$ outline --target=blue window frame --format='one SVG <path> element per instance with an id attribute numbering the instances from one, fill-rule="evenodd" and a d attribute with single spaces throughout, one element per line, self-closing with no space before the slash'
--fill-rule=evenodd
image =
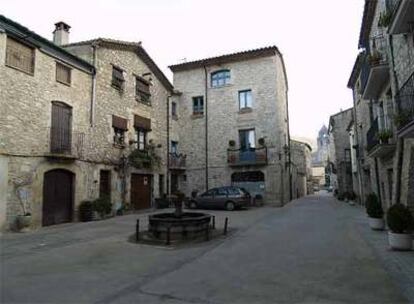
<path id="1" fill-rule="evenodd" d="M 211 74 L 211 86 L 214 87 L 218 87 L 223 86 L 230 83 L 230 70 L 219 70 L 221 71 L 217 71 Z"/>
<path id="2" fill-rule="evenodd" d="M 252 108 L 252 91 L 250 90 L 242 90 L 244 91 L 239 91 L 239 109 L 248 108 Z"/>

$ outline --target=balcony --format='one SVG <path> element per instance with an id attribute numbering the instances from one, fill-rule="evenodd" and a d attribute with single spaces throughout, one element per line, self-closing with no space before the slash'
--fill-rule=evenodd
<path id="1" fill-rule="evenodd" d="M 84 148 L 85 134 L 82 132 L 74 132 L 70 129 L 56 128 L 48 128 L 47 132 L 48 136 L 49 147 L 48 152 L 44 155 L 51 159 L 70 160 L 74 160 L 82 157 Z"/>
<path id="2" fill-rule="evenodd" d="M 186 168 L 186 155 L 183 154 L 169 153 L 169 169 L 174 170 L 185 170 Z"/>
<path id="3" fill-rule="evenodd" d="M 387 49 L 387 41 L 384 36 L 380 35 L 371 39 L 371 43 L 372 47 L 370 53 L 367 57 L 369 70 L 368 71 L 367 77 L 362 96 L 364 100 L 365 99 L 376 99 L 381 92 L 383 87 L 389 80 L 389 69 Z"/>
<path id="4" fill-rule="evenodd" d="M 378 126 L 378 117 L 373 122 L 370 128 L 367 132 L 367 148 L 368 156 L 372 158 L 378 157 L 381 158 L 386 158 L 394 153 L 395 148 L 395 144 L 392 143 L 391 137 L 387 139 L 383 139 L 381 140 L 379 135 L 381 131 Z"/>
<path id="5" fill-rule="evenodd" d="M 395 4 L 394 7 L 393 14 L 388 30 L 389 34 L 401 34 L 410 32 L 413 30 L 414 16 L 414 1 L 410 0 L 400 0 L 396 1 L 394 0 Z"/>
<path id="6" fill-rule="evenodd" d="M 403 137 L 414 137 L 414 73 L 413 73 L 399 91 L 396 97 L 396 101 L 398 110 L 398 113 L 395 118 L 398 130 L 398 136 Z"/>
<path id="7" fill-rule="evenodd" d="M 261 147 L 261 148 L 239 149 L 228 149 L 228 162 L 229 166 L 260 166 L 267 165 L 267 147 Z"/>

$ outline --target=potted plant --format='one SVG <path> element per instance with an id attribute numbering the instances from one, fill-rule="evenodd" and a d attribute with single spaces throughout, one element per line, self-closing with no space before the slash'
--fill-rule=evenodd
<path id="1" fill-rule="evenodd" d="M 381 59 L 381 55 L 377 50 L 373 50 L 368 56 L 368 60 L 371 65 L 375 65 L 379 64 L 379 63 Z"/>
<path id="2" fill-rule="evenodd" d="M 407 206 L 398 203 L 390 207 L 387 212 L 387 223 L 390 230 L 388 233 L 389 244 L 392 249 L 399 250 L 412 250 L 412 230 L 414 226 L 414 220 L 412 215 L 410 211 Z"/>
<path id="3" fill-rule="evenodd" d="M 112 205 L 108 196 L 103 196 L 93 201 L 93 210 L 94 214 L 93 217 L 95 220 L 98 219 L 102 219 L 106 217 L 111 213 L 112 209 Z"/>
<path id="4" fill-rule="evenodd" d="M 265 146 L 265 138 L 261 137 L 263 138 L 259 138 L 258 141 L 259 145 L 261 146 Z"/>
<path id="5" fill-rule="evenodd" d="M 229 140 L 229 147 L 234 148 L 236 146 L 236 142 L 233 140 Z"/>
<path id="6" fill-rule="evenodd" d="M 411 120 L 411 116 L 410 113 L 404 112 L 403 113 L 402 111 L 397 114 L 394 115 L 394 122 L 398 129 L 404 126 Z"/>
<path id="7" fill-rule="evenodd" d="M 370 228 L 374 230 L 383 230 L 385 227 L 385 225 L 383 217 L 384 214 L 383 209 L 375 193 L 372 193 L 366 196 L 366 211 L 368 216 L 368 220 Z"/>
<path id="8" fill-rule="evenodd" d="M 384 130 L 379 131 L 377 135 L 377 136 L 381 143 L 386 144 L 388 144 L 389 140 L 392 136 L 392 134 L 391 130 L 386 129 L 382 129 Z"/>
<path id="9" fill-rule="evenodd" d="M 386 11 L 381 13 L 380 12 L 380 16 L 378 22 L 378 26 L 381 27 L 388 27 L 391 21 L 392 17 L 392 13 L 390 11 Z"/>
<path id="10" fill-rule="evenodd" d="M 79 207 L 79 220 L 83 222 L 92 221 L 93 218 L 94 204 L 92 201 L 82 201 Z"/>

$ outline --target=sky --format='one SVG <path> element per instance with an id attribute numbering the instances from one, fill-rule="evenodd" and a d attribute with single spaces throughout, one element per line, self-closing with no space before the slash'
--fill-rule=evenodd
<path id="1" fill-rule="evenodd" d="M 318 132 L 323 124 L 328 125 L 330 115 L 352 106 L 352 93 L 346 86 L 358 51 L 358 39 L 364 4 L 364 0 L 171 0 L 74 0 L 70 1 L 42 0 L 1 0 L 0 13 L 51 40 L 55 22 L 64 21 L 72 27 L 70 33 L 70 42 L 102 37 L 131 41 L 142 41 L 143 46 L 171 81 L 173 76 L 167 66 L 172 64 L 268 46 L 276 45 L 282 53 L 286 64 L 289 86 L 289 108 L 291 137 L 316 138 Z"/>

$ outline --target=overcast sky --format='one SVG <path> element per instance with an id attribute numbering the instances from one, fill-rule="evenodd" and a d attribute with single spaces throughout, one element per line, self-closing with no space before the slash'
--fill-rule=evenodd
<path id="1" fill-rule="evenodd" d="M 32 0 L 1 0 L 0 13 L 18 22 L 46 38 L 51 39 L 55 21 L 63 21 L 71 25 L 70 42 L 100 37 L 132 41 L 142 41 L 144 48 L 172 81 L 172 75 L 167 66 L 181 62 L 185 57 L 187 61 L 272 45 L 276 45 L 283 54 L 288 73 L 291 135 L 314 138 L 323 123 L 328 124 L 329 115 L 352 106 L 352 96 L 350 90 L 345 87 L 358 51 L 357 46 L 364 0 L 208 0 L 74 0 L 70 1 Z"/>

